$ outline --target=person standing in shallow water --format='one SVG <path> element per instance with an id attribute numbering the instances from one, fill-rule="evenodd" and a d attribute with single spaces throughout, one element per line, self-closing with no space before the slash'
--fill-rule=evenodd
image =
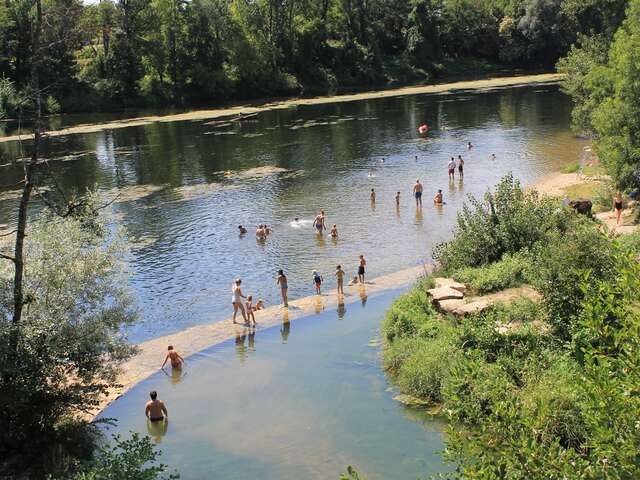
<path id="1" fill-rule="evenodd" d="M 283 302 L 283 306 L 288 309 L 288 285 L 287 278 L 284 273 L 282 269 L 278 270 L 277 285 L 279 285 Z"/>
<path id="2" fill-rule="evenodd" d="M 324 210 L 321 210 L 319 214 L 315 217 L 313 224 L 318 234 L 322 234 L 323 230 L 326 230 L 325 221 L 325 215 Z"/>
<path id="3" fill-rule="evenodd" d="M 365 271 L 366 261 L 363 255 L 359 256 L 358 278 L 359 282 L 362 284 L 366 283 L 365 282 Z"/>
<path id="4" fill-rule="evenodd" d="M 167 409 L 163 401 L 157 399 L 157 391 L 151 391 L 150 396 L 151 400 L 146 404 L 145 409 L 145 416 L 152 422 L 157 422 L 162 421 L 168 418 L 168 413 Z"/>
<path id="5" fill-rule="evenodd" d="M 245 323 L 247 323 L 247 319 L 242 299 L 246 297 L 242 294 L 241 287 L 241 279 L 236 279 L 232 288 L 232 295 L 233 315 L 232 320 L 233 324 L 236 324 L 236 318 L 238 310 L 240 310 Z"/>
<path id="6" fill-rule="evenodd" d="M 162 370 L 169 359 L 173 369 L 181 369 L 183 365 L 184 360 L 178 352 L 174 350 L 174 347 L 170 344 L 167 349 L 168 351 L 166 355 L 163 363 L 161 368 Z"/>
<path id="7" fill-rule="evenodd" d="M 458 169 L 460 178 L 461 180 L 464 176 L 464 163 L 465 163 L 461 155 L 458 155 Z"/>
<path id="8" fill-rule="evenodd" d="M 448 164 L 448 169 L 449 181 L 453 181 L 455 177 L 455 171 L 456 165 L 454 157 L 451 157 L 451 158 Z"/>
<path id="9" fill-rule="evenodd" d="M 412 191 L 415 197 L 416 203 L 416 207 L 422 207 L 422 200 L 423 186 L 420 182 L 418 178 L 415 184 L 413 187 Z"/>
<path id="10" fill-rule="evenodd" d="M 337 291 L 338 295 L 344 295 L 344 292 L 343 285 L 345 273 L 342 269 L 341 265 L 337 265 L 335 274 L 337 281 Z"/>

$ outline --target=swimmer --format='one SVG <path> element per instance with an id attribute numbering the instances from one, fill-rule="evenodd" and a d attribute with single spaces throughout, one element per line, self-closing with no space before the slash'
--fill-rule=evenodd
<path id="1" fill-rule="evenodd" d="M 265 307 L 265 303 L 263 299 L 258 299 L 255 306 L 255 311 L 259 311 L 264 309 Z"/>
<path id="2" fill-rule="evenodd" d="M 165 405 L 161 400 L 157 400 L 157 391 L 151 391 L 150 396 L 151 400 L 146 404 L 145 409 L 145 416 L 152 422 L 157 422 L 162 421 L 168 418 L 168 413 L 167 409 Z"/>
<path id="3" fill-rule="evenodd" d="M 337 265 L 335 274 L 337 281 L 337 292 L 340 296 L 340 294 L 344 295 L 343 284 L 345 273 L 342 269 L 341 265 Z"/>
<path id="4" fill-rule="evenodd" d="M 417 162 L 418 160 L 418 156 L 416 156 L 418 155 L 414 156 L 414 161 Z"/>
<path id="5" fill-rule="evenodd" d="M 330 236 L 333 238 L 337 238 L 338 235 L 337 226 L 338 225 L 334 224 L 333 225 L 330 232 Z"/>
<path id="6" fill-rule="evenodd" d="M 238 227 L 240 236 L 241 235 L 243 235 L 247 233 L 247 229 L 242 225 L 239 225 Z"/>
<path id="7" fill-rule="evenodd" d="M 464 174 L 464 161 L 460 154 L 459 156 L 458 154 L 458 169 L 460 177 L 461 178 L 463 178 Z"/>
<path id="8" fill-rule="evenodd" d="M 381 160 L 381 163 L 385 163 L 385 159 L 384 156 Z"/>
<path id="9" fill-rule="evenodd" d="M 259 240 L 263 240 L 266 239 L 266 233 L 263 225 L 261 224 L 256 227 L 256 236 Z"/>
<path id="10" fill-rule="evenodd" d="M 495 161 L 496 160 L 496 156 L 495 153 L 492 153 L 491 156 L 491 160 Z"/>
<path id="11" fill-rule="evenodd" d="M 318 234 L 322 234 L 322 230 L 326 230 L 325 221 L 325 215 L 324 210 L 321 210 L 320 212 L 315 218 L 313 222 L 313 226 L 314 226 Z"/>
<path id="12" fill-rule="evenodd" d="M 352 278 L 348 285 L 351 286 L 355 285 L 359 283 L 358 277 L 357 275 Z"/>
<path id="13" fill-rule="evenodd" d="M 451 157 L 451 158 L 448 164 L 448 172 L 449 180 L 453 182 L 455 175 L 455 171 L 456 165 L 454 157 Z"/>
<path id="14" fill-rule="evenodd" d="M 315 287 L 317 296 L 321 294 L 321 285 L 323 281 L 323 277 L 315 270 L 313 272 L 313 280 Z"/>
<path id="15" fill-rule="evenodd" d="M 375 203 L 376 199 L 376 194 L 374 189 L 373 188 L 371 189 L 370 198 L 372 203 Z"/>
<path id="16" fill-rule="evenodd" d="M 469 141 L 467 144 L 467 150 L 471 150 L 473 147 L 472 143 Z"/>
<path id="17" fill-rule="evenodd" d="M 271 232 L 272 234 L 272 229 L 265 224 L 264 226 L 263 224 L 263 228 L 266 236 L 270 235 Z"/>
<path id="18" fill-rule="evenodd" d="M 416 207 L 422 207 L 422 200 L 423 186 L 420 182 L 419 179 L 417 179 L 412 191 L 415 197 L 416 203 Z"/>
<path id="19" fill-rule="evenodd" d="M 169 359 L 173 369 L 179 369 L 183 366 L 184 360 L 178 352 L 174 350 L 174 347 L 170 344 L 167 349 L 168 350 L 161 368 L 162 370 Z"/>
<path id="20" fill-rule="evenodd" d="M 365 271 L 366 261 L 363 255 L 359 255 L 358 280 L 359 278 L 360 283 L 364 284 L 365 282 Z"/>
<path id="21" fill-rule="evenodd" d="M 400 204 L 400 192 L 399 190 L 396 194 L 395 198 L 396 204 L 399 208 Z"/>
<path id="22" fill-rule="evenodd" d="M 253 299 L 252 295 L 248 295 L 246 298 L 245 307 L 247 317 L 250 324 L 252 320 L 255 327 L 256 323 L 254 313 Z"/>
<path id="23" fill-rule="evenodd" d="M 443 197 L 442 190 L 439 189 L 435 195 L 433 200 L 435 205 L 442 205 L 443 203 Z"/>

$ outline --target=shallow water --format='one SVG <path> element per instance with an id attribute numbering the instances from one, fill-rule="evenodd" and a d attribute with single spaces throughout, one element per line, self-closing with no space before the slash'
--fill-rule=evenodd
<path id="1" fill-rule="evenodd" d="M 361 303 L 349 304 L 341 311 L 328 311 L 221 344 L 189 358 L 181 376 L 157 373 L 114 402 L 102 415 L 118 419 L 117 432 L 126 435 L 130 430 L 152 435 L 162 451 L 162 462 L 178 469 L 184 479 L 222 478 L 227 479 L 336 479 L 348 465 L 353 465 L 369 479 L 413 479 L 449 469 L 441 462 L 442 423 L 419 410 L 406 408 L 397 402 L 380 367 L 378 329 L 386 308 L 399 292 L 391 291 Z M 166 427 L 146 423 L 143 412 L 149 391 L 156 389 L 169 410 L 169 421 Z"/>
<path id="2" fill-rule="evenodd" d="M 312 269 L 329 278 L 339 262 L 351 276 L 355 274 L 359 254 L 365 254 L 371 276 L 379 276 L 429 260 L 432 247 L 449 236 L 457 211 L 468 194 L 482 194 L 510 170 L 526 184 L 582 156 L 583 142 L 574 139 L 569 130 L 570 102 L 556 87 L 509 88 L 493 92 L 411 96 L 302 107 L 266 112 L 241 123 L 196 121 L 161 123 L 97 133 L 49 138 L 46 152 L 59 183 L 70 189 L 97 185 L 109 195 L 121 195 L 113 208 L 116 221 L 125 228 L 131 241 L 131 284 L 142 314 L 139 323 L 128 331 L 134 343 L 230 316 L 231 280 L 242 277 L 244 291 L 273 304 L 279 300 L 274 273 L 281 267 L 288 273 L 291 298 L 312 294 Z M 338 226 L 339 240 L 316 236 L 309 225 L 296 229 L 289 224 L 297 216 L 309 222 L 321 207 L 327 212 L 327 222 Z M 17 200 L 11 192 L 0 192 L 0 229 L 14 220 Z M 446 167 L 449 156 L 460 154 L 465 158 L 465 180 L 448 183 Z M 417 177 L 425 184 L 424 209 L 416 210 L 410 191 Z M 266 242 L 256 241 L 252 227 L 260 222 L 270 224 L 275 231 Z M 20 155 L 17 142 L 0 144 L 1 164 Z M 1 185 L 20 179 L 20 170 L 0 166 Z M 437 189 L 443 189 L 447 205 L 436 209 L 430 200 Z M 424 122 L 432 127 L 427 138 L 419 138 L 416 128 Z M 237 224 L 249 225 L 250 233 L 239 239 Z M 378 192 L 375 206 L 368 201 L 371 187 Z M 396 209 L 394 195 L 401 190 L 401 207 Z M 475 145 L 467 152 L 467 140 Z"/>

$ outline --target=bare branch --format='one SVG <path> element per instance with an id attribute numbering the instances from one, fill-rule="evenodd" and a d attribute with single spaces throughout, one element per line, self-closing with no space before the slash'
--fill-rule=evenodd
<path id="1" fill-rule="evenodd" d="M 16 261 L 16 259 L 14 257 L 0 253 L 0 258 L 12 261 L 14 264 Z"/>

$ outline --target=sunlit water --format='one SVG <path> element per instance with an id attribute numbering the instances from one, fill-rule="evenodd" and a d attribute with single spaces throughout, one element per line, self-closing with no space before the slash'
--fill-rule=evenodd
<path id="1" fill-rule="evenodd" d="M 337 264 L 342 264 L 349 275 L 355 274 L 359 253 L 366 256 L 369 276 L 383 275 L 430 259 L 431 247 L 448 237 L 466 194 L 482 194 L 510 170 L 527 184 L 567 162 L 579 159 L 583 145 L 569 133 L 570 101 L 554 87 L 528 87 L 473 94 L 425 95 L 293 108 L 263 113 L 248 121 L 225 126 L 208 125 L 206 121 L 161 123 L 97 133 L 50 138 L 47 149 L 49 158 L 66 158 L 49 163 L 60 184 L 69 189 L 97 185 L 111 196 L 120 193 L 120 201 L 113 206 L 117 222 L 125 228 L 131 241 L 131 283 L 141 314 L 139 322 L 129 330 L 131 341 L 140 341 L 230 316 L 230 286 L 235 277 L 242 277 L 244 291 L 273 304 L 280 298 L 275 283 L 276 269 L 283 268 L 288 275 L 291 298 L 312 294 L 312 269 L 330 278 Z M 339 240 L 313 234 L 311 226 L 295 229 L 289 225 L 295 216 L 310 221 L 321 207 L 326 211 L 328 224 L 338 224 Z M 447 182 L 447 158 L 460 153 L 466 161 L 464 181 Z M 5 193 L 0 205 L 0 224 L 14 220 L 16 199 Z M 424 209 L 416 211 L 410 188 L 418 177 L 425 185 Z M 266 242 L 256 241 L 253 225 L 267 222 L 275 231 Z M 0 144 L 4 161 L 19 155 L 17 142 Z M 20 179 L 20 171 L 1 166 L 2 185 Z M 447 205 L 436 210 L 430 200 L 438 188 L 443 189 Z M 426 138 L 418 137 L 416 127 L 425 122 L 432 128 Z M 238 237 L 238 224 L 248 225 L 251 231 L 243 238 Z M 395 208 L 394 192 L 401 191 L 401 208 Z M 375 207 L 368 197 L 372 187 L 378 193 Z M 475 145 L 470 152 L 465 148 L 468 140 Z"/>
<path id="2" fill-rule="evenodd" d="M 353 465 L 369 479 L 417 479 L 451 468 L 442 464 L 442 423 L 420 410 L 407 408 L 395 401 L 380 366 L 378 327 L 386 309 L 398 292 L 390 292 L 367 300 L 365 308 L 359 303 L 346 305 L 346 311 L 330 311 L 223 343 L 190 358 L 181 376 L 159 373 L 138 385 L 106 410 L 102 416 L 118 418 L 117 429 L 107 429 L 127 436 L 129 431 L 152 435 L 162 451 L 162 462 L 178 469 L 183 479 L 267 480 L 336 479 L 348 465 Z M 147 423 L 143 413 L 149 390 L 157 390 L 170 412 L 167 425 Z"/>
<path id="3" fill-rule="evenodd" d="M 312 269 L 331 277 L 336 264 L 342 264 L 349 275 L 355 274 L 359 254 L 366 255 L 369 276 L 383 275 L 429 260 L 432 247 L 449 236 L 457 213 L 467 194 L 481 195 L 510 170 L 526 185 L 567 163 L 581 159 L 583 144 L 569 133 L 570 102 L 556 87 L 527 87 L 490 92 L 416 96 L 303 107 L 262 113 L 249 121 L 220 126 L 201 121 L 162 123 L 98 133 L 51 138 L 47 146 L 50 168 L 60 185 L 72 190 L 96 185 L 109 196 L 121 195 L 113 207 L 116 223 L 125 229 L 131 242 L 131 285 L 141 314 L 139 322 L 129 330 L 131 340 L 136 342 L 228 317 L 232 279 L 242 277 L 244 291 L 273 304 L 279 300 L 274 275 L 280 267 L 288 273 L 291 298 L 312 294 Z M 148 431 L 142 410 L 150 389 L 157 389 L 170 408 L 168 432 L 150 431 L 161 443 L 164 462 L 178 468 L 186 479 L 333 479 L 351 463 L 372 479 L 412 479 L 442 470 L 440 423 L 396 403 L 379 366 L 379 348 L 371 345 L 386 308 L 398 291 L 367 300 L 366 308 L 348 304 L 344 313 L 331 311 L 219 345 L 190 359 L 183 379 L 173 379 L 162 374 L 149 378 L 111 406 L 104 415 L 119 418 L 118 431 Z M 338 241 L 314 235 L 309 223 L 321 207 L 339 231 Z M 0 191 L 0 229 L 15 220 L 16 193 Z M 448 183 L 446 165 L 450 156 L 460 154 L 465 158 L 465 180 Z M 410 192 L 417 177 L 425 184 L 424 209 L 417 211 Z M 1 164 L 21 155 L 16 142 L 0 144 Z M 275 231 L 266 242 L 256 241 L 252 226 L 267 222 Z M 19 181 L 20 170 L 0 166 L 0 185 Z M 446 205 L 437 210 L 430 201 L 437 188 L 444 191 Z M 417 125 L 427 123 L 432 128 L 425 139 L 417 135 Z M 294 216 L 308 221 L 303 229 L 290 226 Z M 250 233 L 240 239 L 237 224 L 249 225 Z M 374 207 L 368 197 L 372 187 L 378 194 Z M 395 208 L 395 191 L 401 191 L 401 208 Z"/>

